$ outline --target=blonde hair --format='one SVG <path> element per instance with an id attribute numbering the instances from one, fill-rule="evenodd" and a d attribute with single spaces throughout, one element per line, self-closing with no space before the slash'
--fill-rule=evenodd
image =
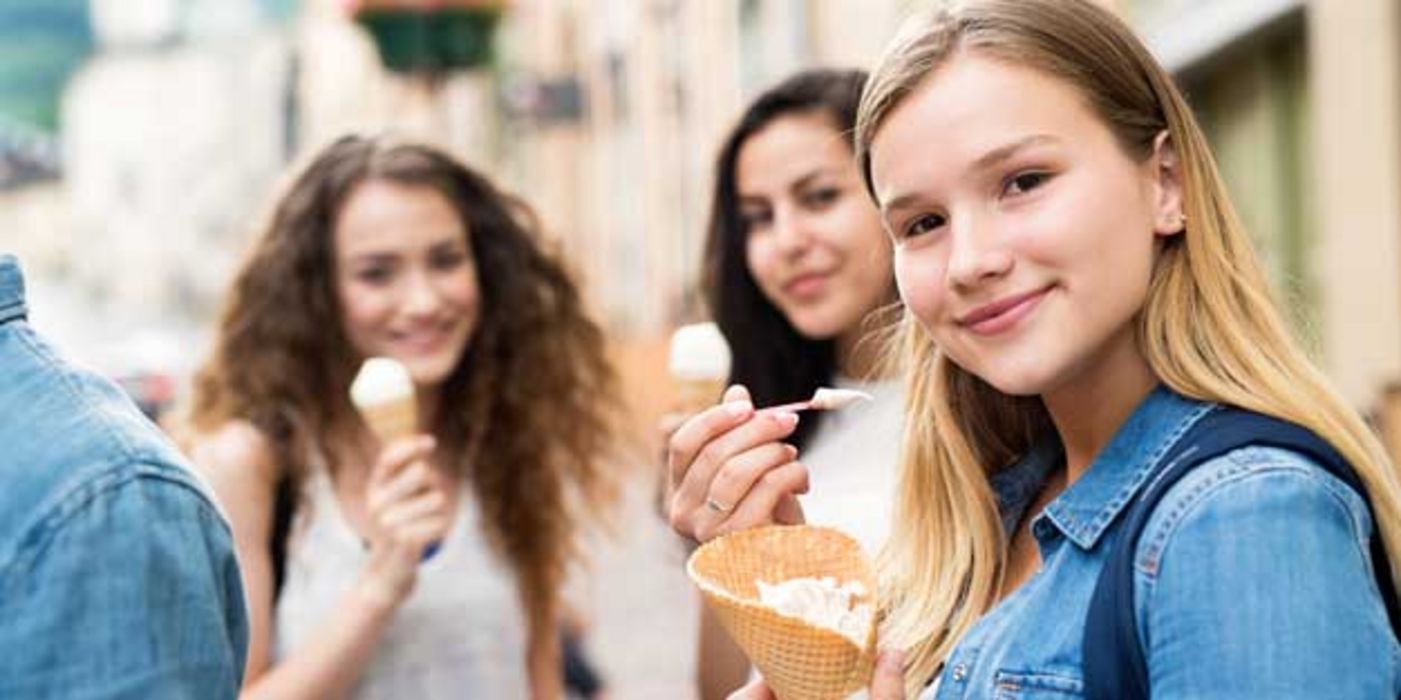
<path id="1" fill-rule="evenodd" d="M 885 118 L 939 68 L 965 51 L 1036 69 L 1075 87 L 1114 133 L 1127 154 L 1140 159 L 1151 156 L 1155 137 L 1166 130 L 1178 156 L 1188 226 L 1184 234 L 1166 239 L 1156 261 L 1146 303 L 1137 321 L 1137 342 L 1156 376 L 1177 394 L 1268 414 L 1308 427 L 1339 450 L 1353 465 L 1368 491 L 1394 578 L 1401 579 L 1401 482 L 1376 437 L 1309 360 L 1284 324 L 1245 231 L 1234 211 L 1203 134 L 1170 77 L 1121 19 L 1088 0 L 971 0 L 917 17 L 887 50 L 867 84 L 856 124 L 857 154 L 870 187 L 870 145 Z M 1025 454 L 1034 439 L 1052 428 L 1039 398 L 1008 397 L 949 361 L 919 327 L 906 318 L 902 346 L 910 376 L 900 493 L 892 536 L 880 560 L 886 643 L 908 649 L 907 685 L 913 693 L 928 680 L 974 622 L 996 602 L 1005 568 L 1005 535 L 988 477 Z"/>

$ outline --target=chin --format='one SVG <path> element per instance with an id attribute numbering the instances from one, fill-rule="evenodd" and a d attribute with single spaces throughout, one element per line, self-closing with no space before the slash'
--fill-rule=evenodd
<path id="1" fill-rule="evenodd" d="M 860 321 L 859 317 L 854 321 L 844 318 L 840 313 L 823 313 L 801 314 L 789 317 L 790 323 L 800 335 L 811 340 L 827 340 L 837 337 Z"/>

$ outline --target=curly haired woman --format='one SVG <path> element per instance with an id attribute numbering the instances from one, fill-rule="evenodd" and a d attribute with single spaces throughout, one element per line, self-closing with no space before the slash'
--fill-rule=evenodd
<path id="1" fill-rule="evenodd" d="M 542 250 L 529 209 L 447 155 L 428 146 L 351 136 L 327 146 L 290 184 L 233 284 L 211 357 L 197 377 L 191 419 L 193 456 L 228 509 L 245 575 L 253 626 L 244 698 L 433 698 L 462 696 L 555 698 L 561 696 L 556 619 L 561 579 L 575 552 L 575 526 L 609 502 L 613 489 L 599 462 L 610 443 L 617 394 L 600 330 L 585 314 L 577 290 L 561 265 Z M 361 361 L 372 356 L 391 356 L 406 367 L 415 386 L 421 434 L 381 444 L 354 409 L 347 390 Z"/>

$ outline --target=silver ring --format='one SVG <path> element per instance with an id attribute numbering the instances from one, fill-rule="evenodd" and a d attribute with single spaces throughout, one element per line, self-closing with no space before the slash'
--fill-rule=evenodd
<path id="1" fill-rule="evenodd" d="M 712 511 L 721 514 L 728 514 L 733 508 L 723 504 L 711 498 L 707 498 L 705 502 L 705 506 Z"/>

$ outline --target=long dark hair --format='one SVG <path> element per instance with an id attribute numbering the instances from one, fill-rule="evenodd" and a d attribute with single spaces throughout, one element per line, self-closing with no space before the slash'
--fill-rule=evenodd
<path id="1" fill-rule="evenodd" d="M 835 340 L 805 338 L 788 321 L 777 306 L 764 295 L 750 273 L 746 252 L 747 230 L 740 210 L 736 176 L 738 153 L 749 138 L 780 117 L 814 113 L 827 115 L 849 145 L 866 73 L 856 70 L 813 69 L 797 73 L 760 95 L 744 113 L 723 144 L 716 161 L 714 190 L 703 262 L 702 290 L 712 315 L 734 352 L 730 382 L 747 385 L 757 406 L 806 399 L 818 387 L 829 383 L 837 369 Z M 822 417 L 819 411 L 806 415 L 790 441 L 801 447 L 811 436 Z"/>
<path id="2" fill-rule="evenodd" d="M 219 325 L 213 355 L 196 376 L 191 421 L 196 430 L 212 430 L 231 420 L 247 420 L 267 438 L 281 474 L 294 488 L 306 479 L 307 455 L 316 449 L 334 460 L 325 443 L 330 429 L 353 410 L 346 395 L 359 359 L 344 333 L 335 286 L 333 236 L 336 218 L 358 184 L 374 180 L 434 188 L 450 202 L 463 220 L 479 276 L 482 313 L 461 361 L 443 383 L 441 405 L 432 429 L 455 474 L 469 482 L 482 506 L 485 532 L 514 569 L 535 630 L 548 635 L 562 577 L 576 551 L 579 518 L 611 502 L 615 488 L 600 462 L 610 445 L 618 406 L 615 375 L 606 359 L 603 332 L 585 313 L 577 289 L 561 263 L 542 249 L 537 223 L 527 207 L 445 153 L 425 145 L 349 135 L 326 147 L 289 183 L 234 281 Z"/>

